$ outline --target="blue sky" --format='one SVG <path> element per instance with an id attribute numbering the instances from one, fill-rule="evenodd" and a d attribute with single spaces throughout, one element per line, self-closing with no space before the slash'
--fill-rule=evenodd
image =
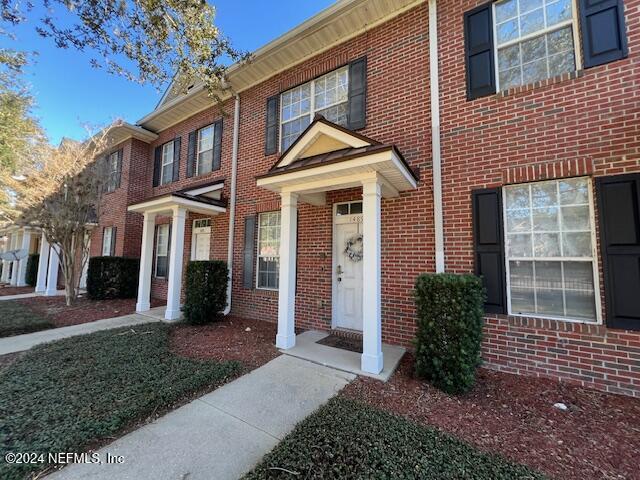
<path id="1" fill-rule="evenodd" d="M 90 54 L 70 50 L 57 49 L 51 40 L 39 38 L 34 29 L 39 13 L 36 9 L 30 16 L 29 21 L 15 30 L 17 41 L 2 40 L 0 44 L 18 49 L 38 52 L 34 64 L 28 67 L 26 77 L 37 103 L 34 113 L 39 118 L 52 143 L 57 144 L 63 136 L 80 139 L 85 135 L 84 125 L 102 125 L 116 118 L 123 118 L 132 124 L 154 108 L 162 93 L 151 86 L 141 86 L 90 66 Z M 217 8 L 217 25 L 233 42 L 235 47 L 247 51 L 252 51 L 294 27 L 331 4 L 333 0 L 302 1 L 298 0 L 280 0 L 266 3 L 258 0 L 210 0 Z M 67 21 L 64 9 L 59 9 L 61 21 Z"/>

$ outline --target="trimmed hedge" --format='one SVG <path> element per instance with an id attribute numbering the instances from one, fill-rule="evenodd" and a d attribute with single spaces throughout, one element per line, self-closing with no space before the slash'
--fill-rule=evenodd
<path id="1" fill-rule="evenodd" d="M 110 256 L 103 257 L 93 257 L 89 259 L 87 279 L 87 291 L 90 299 L 136 298 L 139 276 L 139 259 Z"/>
<path id="2" fill-rule="evenodd" d="M 192 324 L 203 324 L 216 320 L 225 307 L 227 301 L 228 269 L 226 263 L 222 261 L 191 261 L 187 267 L 186 275 L 185 296 L 183 311 L 186 322 Z"/>
<path id="3" fill-rule="evenodd" d="M 27 263 L 25 280 L 26 284 L 35 288 L 37 281 L 38 267 L 40 255 L 38 254 L 30 254 Z"/>
<path id="4" fill-rule="evenodd" d="M 476 370 L 481 361 L 481 346 L 484 309 L 483 305 L 485 294 L 480 278 L 473 275 L 433 274 L 426 274 L 418 277 L 415 287 L 415 297 L 417 309 L 416 370 L 417 375 L 428 380 L 441 390 L 453 394 L 460 394 L 469 390 L 475 383 Z"/>

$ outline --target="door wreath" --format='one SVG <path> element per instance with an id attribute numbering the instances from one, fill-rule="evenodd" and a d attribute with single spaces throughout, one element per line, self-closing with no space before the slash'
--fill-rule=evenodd
<path id="1" fill-rule="evenodd" d="M 356 263 L 362 261 L 363 257 L 363 234 L 358 234 L 348 239 L 346 243 L 346 247 L 344 252 L 350 260 Z"/>

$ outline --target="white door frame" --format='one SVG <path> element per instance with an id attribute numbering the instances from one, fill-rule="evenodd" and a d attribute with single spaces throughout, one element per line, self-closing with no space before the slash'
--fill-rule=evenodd
<path id="1" fill-rule="evenodd" d="M 195 225 L 197 221 L 205 220 L 208 218 L 198 218 L 193 220 L 192 224 L 191 247 L 191 251 L 190 260 L 195 260 L 196 252 L 196 239 L 198 234 L 209 234 L 209 238 L 211 242 L 211 226 L 207 227 L 202 227 L 196 228 Z M 211 256 L 210 251 L 211 245 L 209 245 L 209 257 Z"/>
<path id="2" fill-rule="evenodd" d="M 337 254 L 337 217 L 337 209 L 339 205 L 358 203 L 362 203 L 362 200 L 353 200 L 351 201 L 334 203 L 332 209 L 332 243 L 331 247 L 332 251 L 332 268 L 330 273 L 332 281 L 332 290 L 331 307 L 332 315 L 331 328 L 334 329 L 338 328 L 337 313 L 337 301 L 338 293 L 337 291 L 338 285 L 336 273 L 339 260 Z M 359 217 L 363 220 L 363 214 L 357 214 L 353 215 L 349 215 L 349 217 Z"/>

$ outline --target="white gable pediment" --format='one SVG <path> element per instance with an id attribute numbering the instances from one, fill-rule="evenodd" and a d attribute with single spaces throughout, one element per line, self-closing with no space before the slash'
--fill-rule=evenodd
<path id="1" fill-rule="evenodd" d="M 287 166 L 298 160 L 349 148 L 359 148 L 373 145 L 377 143 L 353 132 L 348 131 L 323 119 L 317 119 L 307 129 L 292 145 L 279 161 L 275 168 Z"/>

